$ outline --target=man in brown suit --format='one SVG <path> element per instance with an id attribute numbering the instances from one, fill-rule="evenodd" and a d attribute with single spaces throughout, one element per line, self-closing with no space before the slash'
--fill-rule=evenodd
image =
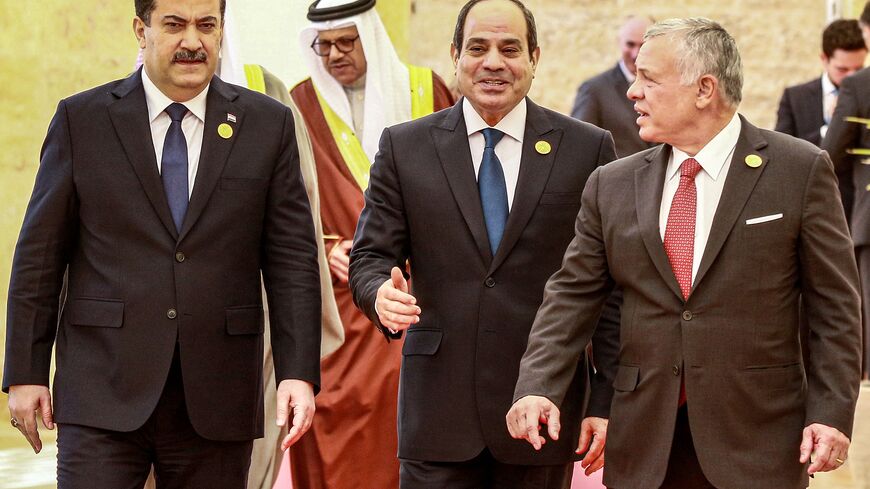
<path id="1" fill-rule="evenodd" d="M 507 421 L 510 434 L 540 448 L 539 422 L 546 423 L 550 438 L 559 437 L 559 409 L 576 362 L 592 334 L 598 314 L 613 284 L 624 290 L 619 361 L 605 449 L 605 485 L 617 489 L 672 488 L 802 488 L 808 486 L 808 474 L 836 469 L 847 457 L 860 373 L 858 273 L 834 174 L 828 155 L 811 144 L 789 136 L 756 128 L 737 113 L 742 87 L 741 61 L 734 40 L 720 25 L 706 19 L 671 19 L 649 28 L 637 62 L 637 79 L 627 93 L 635 103 L 642 138 L 664 144 L 597 169 L 588 179 L 576 225 L 576 232 L 560 271 L 550 278 L 530 336 Z M 803 367 L 798 333 L 798 300 L 801 296 L 810 329 L 811 365 Z"/>

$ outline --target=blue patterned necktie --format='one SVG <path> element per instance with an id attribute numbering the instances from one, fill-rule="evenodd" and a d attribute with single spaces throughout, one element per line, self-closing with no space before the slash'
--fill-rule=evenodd
<path id="1" fill-rule="evenodd" d="M 505 134 L 501 131 L 491 128 L 481 130 L 485 140 L 485 146 L 478 176 L 478 184 L 482 207 L 490 245 L 493 256 L 495 255 L 502 237 L 509 211 L 505 178 L 502 166 L 494 150 L 495 147 Z"/>
<path id="2" fill-rule="evenodd" d="M 180 232 L 189 201 L 188 171 L 188 156 L 186 139 L 182 130 L 182 121 L 188 110 L 183 104 L 173 103 L 164 110 L 172 120 L 165 138 L 161 163 L 161 175 L 165 193 L 177 231 Z"/>

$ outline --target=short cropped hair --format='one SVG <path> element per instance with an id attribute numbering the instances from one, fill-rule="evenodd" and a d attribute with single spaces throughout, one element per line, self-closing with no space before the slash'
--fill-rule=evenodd
<path id="1" fill-rule="evenodd" d="M 146 25 L 150 26 L 150 18 L 152 13 L 156 6 L 156 0 L 134 0 L 136 16 L 140 18 Z M 221 24 L 223 22 L 226 6 L 226 0 L 220 0 L 220 6 Z"/>
<path id="2" fill-rule="evenodd" d="M 516 5 L 522 11 L 525 21 L 527 29 L 527 41 L 530 59 L 534 52 L 538 46 L 536 25 L 534 17 L 530 10 L 519 0 L 507 0 Z M 486 0 L 469 0 L 461 9 L 458 16 L 454 32 L 453 43 L 457 50 L 461 52 L 464 36 L 464 27 L 469 11 L 477 4 Z"/>
<path id="3" fill-rule="evenodd" d="M 658 22 L 649 28 L 644 37 L 644 41 L 663 36 L 672 36 L 677 43 L 676 57 L 682 83 L 686 85 L 696 82 L 701 77 L 708 74 L 716 77 L 719 82 L 720 94 L 726 102 L 735 107 L 742 101 L 743 76 L 741 59 L 735 40 L 720 24 L 706 18 L 696 17 L 681 19 L 669 19 Z"/>
<path id="4" fill-rule="evenodd" d="M 853 19 L 840 19 L 832 22 L 824 29 L 822 36 L 822 50 L 825 55 L 830 58 L 837 49 L 848 51 L 867 49 L 858 21 Z"/>

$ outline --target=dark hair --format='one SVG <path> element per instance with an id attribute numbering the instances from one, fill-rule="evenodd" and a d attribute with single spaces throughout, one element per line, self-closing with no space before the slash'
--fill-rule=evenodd
<path id="1" fill-rule="evenodd" d="M 865 5 L 863 10 L 858 20 L 866 26 L 870 27 L 870 0 Z"/>
<path id="2" fill-rule="evenodd" d="M 822 50 L 825 56 L 829 57 L 833 56 L 835 50 L 853 51 L 867 48 L 864 41 L 861 30 L 857 20 L 851 19 L 842 19 L 831 22 L 824 30 L 822 36 Z"/>
<path id="3" fill-rule="evenodd" d="M 150 17 L 152 12 L 156 6 L 156 0 L 134 0 L 136 16 L 140 18 L 145 24 L 150 26 Z M 223 22 L 226 6 L 226 0 L 220 0 L 220 6 L 221 24 Z"/>
<path id="4" fill-rule="evenodd" d="M 522 12 L 526 23 L 527 31 L 527 41 L 529 53 L 529 57 L 532 58 L 534 51 L 538 47 L 536 26 L 534 17 L 530 10 L 519 0 L 508 0 L 519 8 Z M 477 4 L 486 0 L 469 0 L 462 8 L 459 12 L 453 38 L 453 43 L 457 50 L 457 52 L 461 52 L 464 35 L 464 27 L 469 11 Z"/>

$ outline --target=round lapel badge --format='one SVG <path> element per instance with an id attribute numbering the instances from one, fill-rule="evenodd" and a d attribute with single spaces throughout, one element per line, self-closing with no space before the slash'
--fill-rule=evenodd
<path id="1" fill-rule="evenodd" d="M 762 158 L 758 155 L 754 154 L 750 154 L 745 157 L 745 164 L 752 168 L 757 168 L 761 166 L 762 162 Z"/>
<path id="2" fill-rule="evenodd" d="M 535 149 L 538 153 L 542 155 L 548 155 L 551 151 L 551 145 L 547 141 L 542 140 L 535 142 Z"/>
<path id="3" fill-rule="evenodd" d="M 229 139 L 233 134 L 233 127 L 226 123 L 223 123 L 218 126 L 218 132 L 219 136 L 225 139 Z"/>

